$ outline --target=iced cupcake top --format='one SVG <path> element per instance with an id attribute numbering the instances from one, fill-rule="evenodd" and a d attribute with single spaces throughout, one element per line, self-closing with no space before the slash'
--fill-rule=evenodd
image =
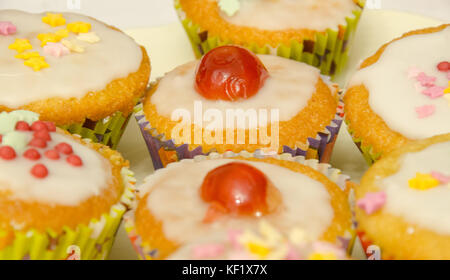
<path id="1" fill-rule="evenodd" d="M 410 139 L 421 139 L 450 132 L 450 56 L 448 47 L 450 43 L 450 27 L 448 26 L 439 31 L 425 34 L 416 34 L 391 42 L 383 51 L 377 62 L 358 71 L 351 80 L 350 86 L 363 85 L 369 93 L 369 104 L 371 109 L 393 130 Z"/>
<path id="2" fill-rule="evenodd" d="M 401 156 L 398 161 L 399 167 L 395 173 L 385 178 L 381 178 L 375 182 L 380 191 L 372 193 L 368 193 L 357 202 L 358 206 L 368 214 L 376 213 L 379 210 L 400 217 L 409 223 L 443 235 L 450 235 L 450 141 L 433 144 L 417 152 L 409 152 Z"/>
<path id="3" fill-rule="evenodd" d="M 241 108 L 244 112 L 249 109 L 257 110 L 262 109 L 279 109 L 279 121 L 288 121 L 298 114 L 308 103 L 316 89 L 317 84 L 321 78 L 319 70 L 311 66 L 280 57 L 265 55 L 254 55 L 242 48 L 233 46 L 227 46 L 214 49 L 204 56 L 201 61 L 195 61 L 178 67 L 164 76 L 159 82 L 149 101 L 155 105 L 158 114 L 168 117 L 179 108 L 187 109 L 193 117 L 195 101 L 201 101 L 202 110 L 206 111 L 210 109 L 219 110 L 224 116 L 228 109 L 236 110 Z M 334 89 L 330 89 L 332 93 L 336 93 Z"/>
<path id="4" fill-rule="evenodd" d="M 57 130 L 53 123 L 40 121 L 37 114 L 26 111 L 14 111 L 10 113 L 0 112 L 0 193 L 8 197 L 24 201 L 70 206 L 74 206 L 93 196 L 98 195 L 113 183 L 112 167 L 109 161 L 99 153 L 76 141 L 73 137 Z"/>
<path id="5" fill-rule="evenodd" d="M 347 259 L 346 253 L 344 249 L 331 243 L 320 241 L 311 241 L 306 238 L 303 230 L 299 228 L 293 229 L 287 234 L 283 234 L 274 227 L 266 222 L 260 222 L 258 226 L 258 231 L 239 229 L 230 229 L 212 236 L 207 236 L 189 244 L 181 247 L 176 251 L 170 255 L 169 259 L 180 260 L 186 259 L 193 260 L 199 259 L 208 260 L 304 260 L 330 260 Z"/>
<path id="6" fill-rule="evenodd" d="M 196 162 L 192 159 L 170 164 L 167 168 L 160 169 L 147 178 L 140 190 L 142 200 L 139 207 L 144 206 L 156 220 L 161 221 L 164 234 L 167 238 L 181 245 L 193 242 L 203 236 L 213 236 L 228 229 L 238 229 L 247 228 L 256 230 L 260 221 L 265 220 L 282 232 L 286 233 L 294 227 L 301 227 L 307 236 L 313 240 L 319 239 L 334 222 L 334 218 L 340 214 L 336 213 L 332 205 L 332 198 L 325 184 L 302 173 L 277 165 L 264 162 L 229 159 L 216 159 Z"/>
<path id="7" fill-rule="evenodd" d="M 353 11 L 360 9 L 354 0 L 217 0 L 221 11 L 220 14 L 227 22 L 237 25 L 251 27 L 267 30 L 306 29 L 321 31 L 328 29 L 337 29 L 339 25 L 346 25 L 346 18 L 353 17 Z"/>
<path id="8" fill-rule="evenodd" d="M 57 97 L 66 99 L 73 98 L 80 98 L 89 92 L 101 90 L 113 80 L 126 77 L 139 69 L 143 56 L 140 47 L 127 35 L 90 17 L 71 13 L 51 13 L 34 14 L 13 10 L 1 10 L 0 15 L 0 85 L 0 104 L 12 108 L 16 108 L 37 101 Z"/>

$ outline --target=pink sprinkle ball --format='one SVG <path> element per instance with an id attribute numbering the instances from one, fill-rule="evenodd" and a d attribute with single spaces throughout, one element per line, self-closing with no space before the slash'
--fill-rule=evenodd
<path id="1" fill-rule="evenodd" d="M 60 143 L 55 146 L 56 151 L 63 154 L 69 155 L 73 153 L 73 149 L 72 149 L 71 145 L 68 144 L 64 142 Z"/>
<path id="2" fill-rule="evenodd" d="M 23 121 L 18 121 L 16 124 L 16 125 L 15 129 L 19 131 L 29 131 L 30 129 L 30 127 L 27 122 Z"/>
<path id="3" fill-rule="evenodd" d="M 30 160 L 37 160 L 41 158 L 41 156 L 39 152 L 35 149 L 33 148 L 29 148 L 31 149 L 26 150 L 23 155 L 26 158 Z"/>
<path id="4" fill-rule="evenodd" d="M 47 142 L 43 139 L 38 138 L 34 138 L 30 141 L 29 146 L 40 148 L 46 148 L 47 146 Z"/>
<path id="5" fill-rule="evenodd" d="M 82 166 L 83 164 L 83 163 L 80 157 L 76 155 L 69 155 L 66 160 L 67 160 L 67 162 L 73 166 Z"/>
<path id="6" fill-rule="evenodd" d="M 37 178 L 43 178 L 47 177 L 48 173 L 48 170 L 45 165 L 41 164 L 37 164 L 32 167 L 31 172 L 32 175 Z"/>
<path id="7" fill-rule="evenodd" d="M 37 131 L 33 134 L 34 138 L 38 138 L 46 141 L 50 141 L 51 139 L 51 137 L 48 131 L 46 130 L 40 130 L 38 131 Z"/>
<path id="8" fill-rule="evenodd" d="M 14 149 L 12 147 L 8 146 L 2 146 L 4 147 L 0 147 L 0 157 L 5 160 L 11 160 L 15 158 L 16 157 L 16 153 Z"/>
<path id="9" fill-rule="evenodd" d="M 36 121 L 32 124 L 31 129 L 34 131 L 48 130 L 47 126 L 45 122 L 38 120 L 40 121 Z"/>
<path id="10" fill-rule="evenodd" d="M 53 150 L 49 150 L 45 152 L 44 155 L 48 158 L 52 160 L 58 160 L 60 157 L 59 153 L 57 152 L 59 151 Z"/>
<path id="11" fill-rule="evenodd" d="M 442 72 L 446 72 L 450 71 L 450 62 L 444 61 L 440 62 L 437 66 L 437 69 Z"/>

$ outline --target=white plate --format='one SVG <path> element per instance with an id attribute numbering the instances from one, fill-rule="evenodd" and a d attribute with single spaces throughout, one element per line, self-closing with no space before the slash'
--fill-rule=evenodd
<path id="1" fill-rule="evenodd" d="M 382 10 L 366 10 L 363 14 L 354 40 L 348 65 L 345 70 L 336 80 L 343 87 L 347 78 L 357 67 L 360 61 L 372 54 L 383 44 L 408 31 L 441 24 L 439 21 L 411 14 Z M 146 28 L 129 30 L 125 31 L 140 44 L 146 47 L 151 59 L 152 69 L 152 80 L 171 70 L 175 67 L 186 62 L 193 60 L 194 56 L 189 41 L 180 23 L 153 28 Z M 132 119 L 125 132 L 118 149 L 125 158 L 129 160 L 138 180 L 138 184 L 142 183 L 143 178 L 152 173 L 153 169 L 150 157 L 136 122 Z M 333 166 L 340 169 L 346 174 L 350 175 L 353 181 L 358 182 L 367 168 L 367 165 L 351 139 L 344 125 L 340 132 L 333 154 L 331 162 Z M 110 255 L 109 259 L 138 259 L 134 251 L 123 227 L 120 227 L 117 238 Z M 356 246 L 354 253 L 355 258 L 361 258 L 363 253 L 359 246 Z"/>

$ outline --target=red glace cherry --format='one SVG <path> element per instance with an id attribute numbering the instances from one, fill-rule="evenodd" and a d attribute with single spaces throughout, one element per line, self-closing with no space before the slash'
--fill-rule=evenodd
<path id="1" fill-rule="evenodd" d="M 238 162 L 234 162 L 217 167 L 208 173 L 205 178 L 201 187 L 201 198 L 206 202 L 211 204 L 203 222 L 212 222 L 219 216 L 226 214 L 234 214 L 248 216 L 261 216 L 273 212 L 280 202 L 281 198 L 278 190 L 269 182 L 267 178 L 261 171 L 250 165 Z"/>
<path id="2" fill-rule="evenodd" d="M 50 132 L 55 132 L 56 130 L 56 125 L 52 122 L 51 122 L 46 121 L 44 122 L 47 127 L 47 130 Z"/>
<path id="3" fill-rule="evenodd" d="M 54 160 L 58 160 L 60 157 L 59 153 L 57 152 L 59 151 L 53 150 L 48 150 L 43 154 L 48 158 Z"/>
<path id="4" fill-rule="evenodd" d="M 37 138 L 33 138 L 28 145 L 34 147 L 40 148 L 44 148 L 47 147 L 47 142 L 43 139 Z"/>
<path id="5" fill-rule="evenodd" d="M 26 158 L 30 160 L 36 160 L 40 159 L 41 155 L 40 154 L 36 149 L 31 148 L 27 150 L 26 150 L 23 155 Z"/>
<path id="6" fill-rule="evenodd" d="M 55 146 L 55 150 L 59 152 L 60 153 L 68 155 L 73 153 L 73 149 L 72 149 L 71 145 L 68 144 L 64 142 L 63 142 L 61 143 L 60 143 Z"/>
<path id="7" fill-rule="evenodd" d="M 45 122 L 38 120 L 39 121 L 35 121 L 31 126 L 31 128 L 33 131 L 48 130 L 48 128 L 46 124 L 45 123 Z"/>
<path id="8" fill-rule="evenodd" d="M 33 136 L 36 138 L 38 138 L 46 141 L 50 141 L 51 139 L 50 133 L 46 130 L 41 130 L 34 132 Z"/>
<path id="9" fill-rule="evenodd" d="M 74 154 L 70 155 L 66 158 L 67 162 L 73 166 L 82 166 L 83 164 L 83 163 L 80 157 L 76 155 L 72 155 Z"/>
<path id="10" fill-rule="evenodd" d="M 202 59 L 196 71 L 195 86 L 196 91 L 204 97 L 213 100 L 219 100 L 234 101 L 240 99 L 246 99 L 256 94 L 263 85 L 269 74 L 265 67 L 258 57 L 249 51 L 243 48 L 235 46 L 224 46 L 215 48 L 207 53 Z"/>
<path id="11" fill-rule="evenodd" d="M 450 62 L 444 61 L 440 62 L 437 66 L 438 70 L 442 72 L 446 72 L 450 71 Z"/>

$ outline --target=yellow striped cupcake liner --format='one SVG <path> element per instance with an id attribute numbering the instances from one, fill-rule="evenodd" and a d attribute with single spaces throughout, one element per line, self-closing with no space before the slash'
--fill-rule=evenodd
<path id="1" fill-rule="evenodd" d="M 345 122 L 347 126 L 347 129 L 353 140 L 356 145 L 361 152 L 364 158 L 370 167 L 370 165 L 371 165 L 381 157 L 382 153 L 380 152 L 376 153 L 371 145 L 369 145 L 363 141 L 363 139 L 359 137 L 356 137 L 354 131 L 351 127 L 351 125 L 347 119 L 344 119 Z"/>
<path id="2" fill-rule="evenodd" d="M 261 46 L 255 43 L 249 43 L 242 46 L 258 54 L 271 54 L 291 59 L 309 64 L 320 69 L 322 74 L 332 76 L 340 72 L 345 65 L 348 58 L 349 46 L 357 27 L 365 2 L 365 0 L 358 0 L 358 6 L 361 8 L 353 11 L 353 17 L 346 17 L 346 25 L 341 25 L 337 30 L 329 29 L 323 32 L 316 32 L 314 39 L 300 41 L 294 40 L 289 44 L 281 44 L 277 47 L 273 47 L 269 45 Z M 232 40 L 224 40 L 217 36 L 210 36 L 207 31 L 190 19 L 186 17 L 179 0 L 175 0 L 175 8 L 190 41 L 194 52 L 197 58 L 199 58 L 210 50 L 216 47 L 229 44 L 235 44 Z"/>
<path id="3" fill-rule="evenodd" d="M 295 162 L 308 166 L 320 172 L 337 185 L 346 193 L 347 192 L 350 205 L 354 204 L 353 186 L 348 175 L 342 174 L 341 170 L 332 167 L 328 164 L 324 163 L 320 163 L 317 159 L 307 159 L 303 156 L 293 156 L 287 152 L 283 154 L 274 156 L 273 158 L 283 160 Z M 158 255 L 158 249 L 149 244 L 142 242 L 141 238 L 136 231 L 134 220 L 134 213 L 137 205 L 136 201 L 133 201 L 132 210 L 124 215 L 124 225 L 134 249 L 141 260 L 152 260 Z M 208 155 L 200 155 L 188 160 L 197 161 L 225 158 L 233 158 L 237 157 L 252 158 L 264 158 L 257 154 L 244 151 L 239 153 L 227 152 L 223 154 L 216 153 L 212 153 Z M 355 223 L 353 220 L 352 228 L 347 231 L 344 236 L 338 237 L 337 244 L 346 249 L 348 254 L 350 255 L 353 249 L 356 236 Z"/>
<path id="4" fill-rule="evenodd" d="M 127 168 L 122 168 L 121 174 L 125 187 L 125 189 L 119 202 L 111 207 L 110 212 L 102 215 L 100 219 L 92 219 L 88 225 L 79 225 L 75 230 L 65 226 L 61 233 L 56 233 L 50 229 L 44 232 L 33 230 L 29 230 L 25 232 L 20 230 L 8 231 L 0 229 L 0 260 L 59 260 L 70 259 L 93 260 L 102 260 L 107 258 L 113 243 L 123 215 L 130 207 L 135 198 L 135 183 L 134 174 Z"/>

